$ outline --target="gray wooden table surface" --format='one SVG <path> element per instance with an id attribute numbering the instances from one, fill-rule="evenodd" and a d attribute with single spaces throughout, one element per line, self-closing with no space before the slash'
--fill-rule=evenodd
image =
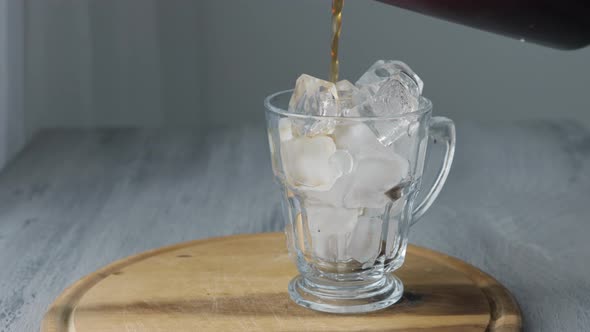
<path id="1" fill-rule="evenodd" d="M 282 229 L 278 197 L 272 182 L 265 130 L 259 125 L 245 125 L 239 128 L 173 131 L 124 129 L 100 130 L 51 130 L 42 132 L 0 175 L 0 331 L 36 331 L 46 308 L 64 288 L 79 278 L 114 260 L 151 248 L 187 240 L 239 233 L 277 231 Z M 459 257 L 491 274 L 510 289 L 522 306 L 526 331 L 590 331 L 590 150 L 590 132 L 576 124 L 563 122 L 537 122 L 530 124 L 490 125 L 459 123 L 457 153 L 453 171 L 439 199 L 428 214 L 412 229 L 411 242 Z"/>

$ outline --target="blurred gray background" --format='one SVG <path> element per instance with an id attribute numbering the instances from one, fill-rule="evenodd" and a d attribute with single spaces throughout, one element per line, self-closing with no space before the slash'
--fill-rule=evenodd
<path id="1" fill-rule="evenodd" d="M 12 92 L 11 120 L 0 131 L 0 146 L 11 145 L 5 154 L 11 154 L 41 127 L 136 127 L 232 125 L 263 120 L 262 99 L 271 92 L 292 87 L 296 78 L 303 72 L 326 78 L 328 72 L 330 25 L 330 0 L 258 0 L 254 1 L 170 0 L 1 0 L 14 8 L 7 16 L 14 41 L 7 44 L 12 53 L 6 66 L 23 70 L 7 80 L 13 85 L 21 80 L 22 90 Z M 590 124 L 590 103 L 586 97 L 590 81 L 590 48 L 574 51 L 559 51 L 517 41 L 435 19 L 367 0 L 346 1 L 341 46 L 341 76 L 353 81 L 377 59 L 400 59 L 410 64 L 425 82 L 425 94 L 435 102 L 435 113 L 458 119 L 511 122 L 516 120 L 547 118 L 570 118 L 586 125 Z M 13 36 L 16 31 L 23 35 L 22 41 Z"/>
<path id="2" fill-rule="evenodd" d="M 0 167 L 30 140 L 30 145 L 2 171 L 0 178 L 0 331 L 36 331 L 47 306 L 67 285 L 113 260 L 151 248 L 190 239 L 231 234 L 277 230 L 282 227 L 279 198 L 273 185 L 263 124 L 263 97 L 275 91 L 290 88 L 302 72 L 326 78 L 329 70 L 330 0 L 0 0 Z M 341 48 L 342 77 L 354 80 L 377 59 L 400 59 L 410 64 L 425 82 L 425 94 L 435 102 L 435 113 L 457 119 L 458 144 L 453 169 L 442 194 L 423 221 L 412 232 L 412 242 L 456 256 L 492 274 L 514 294 L 522 307 L 526 331 L 587 331 L 590 324 L 589 242 L 590 222 L 590 103 L 585 97 L 590 84 L 590 48 L 568 52 L 540 47 L 433 19 L 368 0 L 346 0 Z M 90 128 L 125 127 L 113 130 L 47 130 L 43 128 Z M 129 127 L 189 127 L 184 129 L 136 130 Z"/>

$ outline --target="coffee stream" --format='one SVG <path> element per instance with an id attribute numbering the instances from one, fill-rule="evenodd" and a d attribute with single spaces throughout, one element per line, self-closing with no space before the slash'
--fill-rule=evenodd
<path id="1" fill-rule="evenodd" d="M 331 50 L 330 80 L 334 83 L 338 81 L 339 71 L 338 49 L 342 23 L 342 12 L 343 4 L 344 0 L 332 0 L 332 27 Z"/>

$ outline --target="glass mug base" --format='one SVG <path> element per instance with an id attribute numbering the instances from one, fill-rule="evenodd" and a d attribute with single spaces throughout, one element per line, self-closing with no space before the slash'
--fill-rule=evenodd
<path id="1" fill-rule="evenodd" d="M 343 286 L 338 284 L 326 285 L 319 284 L 300 275 L 294 278 L 290 283 L 288 289 L 291 299 L 299 305 L 307 308 L 323 312 L 342 314 L 366 313 L 386 308 L 398 302 L 401 298 L 403 294 L 403 285 L 400 279 L 391 273 L 385 275 L 379 280 L 374 282 Z"/>

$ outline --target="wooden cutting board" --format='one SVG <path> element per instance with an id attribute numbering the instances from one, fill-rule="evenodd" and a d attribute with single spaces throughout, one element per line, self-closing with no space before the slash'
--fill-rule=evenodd
<path id="1" fill-rule="evenodd" d="M 43 319 L 41 332 L 148 331 L 416 331 L 521 331 L 521 317 L 517 303 L 506 289 L 491 277 L 472 266 L 452 257 L 428 249 L 409 245 L 405 265 L 396 273 L 405 284 L 405 293 L 401 302 L 387 309 L 370 314 L 354 315 L 338 315 L 315 312 L 298 306 L 289 299 L 286 285 L 298 272 L 287 254 L 284 236 L 281 232 L 223 237 L 189 242 L 150 251 L 118 261 L 83 278 L 70 287 L 53 303 Z"/>

